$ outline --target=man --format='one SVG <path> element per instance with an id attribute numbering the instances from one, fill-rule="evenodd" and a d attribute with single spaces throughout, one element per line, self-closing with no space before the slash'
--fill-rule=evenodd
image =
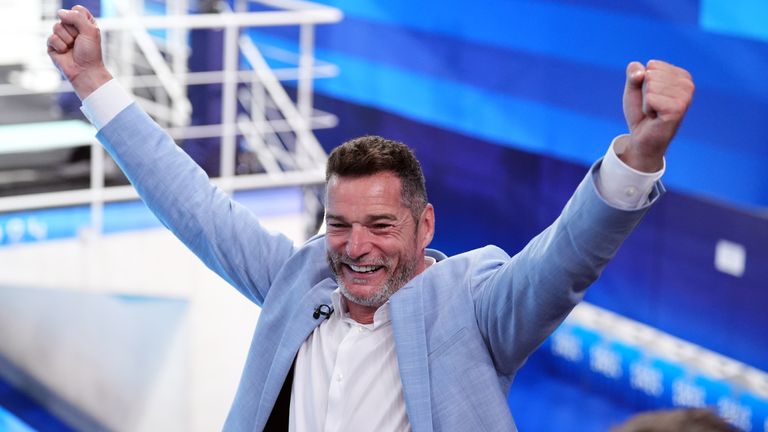
<path id="1" fill-rule="evenodd" d="M 513 376 L 533 350 L 559 325 L 663 189 L 658 181 L 664 168 L 663 156 L 691 100 L 694 87 L 688 72 L 660 61 L 628 65 L 623 107 L 631 133 L 615 139 L 605 158 L 594 165 L 556 221 L 513 258 L 492 245 L 449 258 L 427 248 L 434 234 L 435 212 L 427 200 L 420 165 L 404 145 L 377 137 L 363 137 L 346 143 L 330 154 L 327 170 L 327 232 L 298 247 L 282 236 L 266 233 L 250 213 L 210 185 L 206 176 L 118 86 L 102 63 L 98 28 L 87 10 L 77 7 L 61 12 L 48 42 L 49 54 L 82 99 L 84 112 L 99 130 L 98 137 L 131 180 L 147 204 L 168 227 L 210 267 L 251 300 L 263 307 L 235 401 L 224 428 L 228 430 L 417 430 L 514 430 L 514 423 L 505 398 Z"/>

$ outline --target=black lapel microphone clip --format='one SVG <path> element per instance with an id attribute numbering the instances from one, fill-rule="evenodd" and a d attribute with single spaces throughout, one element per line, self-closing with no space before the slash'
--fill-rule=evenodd
<path id="1" fill-rule="evenodd" d="M 322 316 L 326 319 L 330 317 L 333 314 L 334 310 L 331 306 L 324 304 L 320 304 L 322 305 L 317 306 L 314 311 L 313 316 L 314 319 L 319 319 L 321 315 Z"/>

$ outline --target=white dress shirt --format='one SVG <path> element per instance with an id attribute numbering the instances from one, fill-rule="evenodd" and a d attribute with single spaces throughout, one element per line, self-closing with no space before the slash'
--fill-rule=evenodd
<path id="1" fill-rule="evenodd" d="M 328 431 L 407 431 L 411 429 L 408 421 L 399 373 L 389 312 L 389 302 L 376 311 L 373 324 L 367 325 L 357 323 L 349 317 L 344 299 L 337 288 L 332 295 L 334 313 L 316 328 L 303 344 L 297 355 L 290 405 L 290 430 L 299 432 Z M 663 175 L 665 167 L 654 173 L 645 173 L 632 169 L 617 157 L 623 150 L 614 139 L 603 159 L 595 183 L 601 197 L 610 205 L 625 210 L 636 209 L 648 203 L 653 184 Z M 81 110 L 96 128 L 100 129 L 134 100 L 114 79 L 95 91 L 84 100 Z"/>
<path id="2" fill-rule="evenodd" d="M 313 331 L 300 348 L 296 360 L 290 406 L 289 423 L 291 432 L 392 431 L 411 431 L 406 413 L 402 385 L 400 378 L 390 318 L 390 306 L 388 301 L 375 312 L 372 324 L 360 324 L 349 316 L 346 302 L 337 288 L 332 294 L 334 313 Z M 435 259 L 426 257 L 433 264 Z"/>

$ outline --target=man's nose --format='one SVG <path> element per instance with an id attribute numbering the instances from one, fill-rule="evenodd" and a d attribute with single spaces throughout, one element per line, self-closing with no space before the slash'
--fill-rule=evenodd
<path id="1" fill-rule="evenodd" d="M 365 227 L 354 224 L 351 229 L 349 238 L 346 247 L 346 253 L 350 258 L 357 259 L 365 255 L 370 252 L 372 247 L 371 244 L 368 231 Z"/>

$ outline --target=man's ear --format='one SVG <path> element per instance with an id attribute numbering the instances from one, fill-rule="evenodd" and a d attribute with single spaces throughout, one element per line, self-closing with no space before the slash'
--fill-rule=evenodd
<path id="1" fill-rule="evenodd" d="M 435 222 L 435 218 L 434 207 L 428 203 L 425 207 L 420 217 L 418 230 L 417 234 L 420 242 L 420 246 L 423 250 L 430 244 L 434 236 Z"/>

